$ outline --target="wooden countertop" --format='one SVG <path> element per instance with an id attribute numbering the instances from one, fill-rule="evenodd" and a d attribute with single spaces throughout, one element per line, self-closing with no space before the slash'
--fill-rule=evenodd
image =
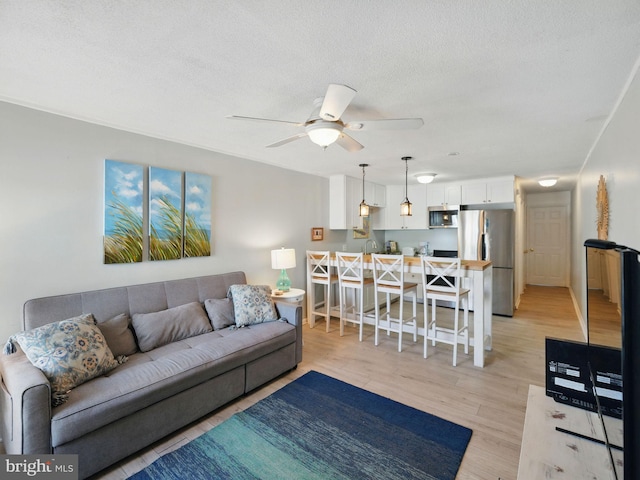
<path id="1" fill-rule="evenodd" d="M 491 261 L 473 260 L 461 260 L 461 268 L 465 270 L 479 271 L 483 271 L 487 269 L 491 265 Z M 405 265 L 416 266 L 420 265 L 420 257 L 410 256 L 405 256 Z M 371 261 L 371 254 L 367 254 L 363 256 L 364 261 L 370 263 Z M 332 259 L 336 256 L 332 254 Z"/>

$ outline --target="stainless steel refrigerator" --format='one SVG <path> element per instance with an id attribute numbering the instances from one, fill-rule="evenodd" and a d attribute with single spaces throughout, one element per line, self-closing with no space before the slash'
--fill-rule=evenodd
<path id="1" fill-rule="evenodd" d="M 461 259 L 472 260 L 491 260 L 493 268 L 493 298 L 492 302 L 493 314 L 508 316 L 513 316 L 514 308 L 514 254 L 515 248 L 514 215 L 513 210 L 460 210 L 458 221 L 458 254 Z"/>

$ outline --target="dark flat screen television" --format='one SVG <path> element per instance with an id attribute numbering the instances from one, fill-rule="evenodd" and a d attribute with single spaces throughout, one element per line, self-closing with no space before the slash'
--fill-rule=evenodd
<path id="1" fill-rule="evenodd" d="M 605 434 L 607 453 L 616 480 L 640 479 L 640 285 L 640 254 L 637 250 L 608 241 L 590 239 L 585 241 L 587 276 L 586 288 L 587 302 L 587 350 L 589 371 L 593 396 Z M 605 350 L 620 350 L 621 368 L 615 374 L 599 367 L 597 358 Z M 613 424 L 619 430 L 620 422 L 613 422 L 608 419 L 622 416 L 622 435 L 612 430 Z M 618 448 L 622 449 L 624 468 L 615 463 L 619 457 Z M 621 408 L 611 408 L 612 400 L 621 400 Z M 612 439 L 622 437 L 622 445 L 617 446 Z"/>

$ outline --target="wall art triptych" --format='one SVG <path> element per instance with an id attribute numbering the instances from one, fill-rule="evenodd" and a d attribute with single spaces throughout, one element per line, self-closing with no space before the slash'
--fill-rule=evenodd
<path id="1" fill-rule="evenodd" d="M 147 258 L 152 261 L 211 256 L 211 204 L 212 182 L 209 175 L 151 167 L 147 169 L 141 165 L 105 160 L 105 171 L 104 262 L 108 264 L 141 262 L 145 257 L 144 252 L 147 245 Z"/>

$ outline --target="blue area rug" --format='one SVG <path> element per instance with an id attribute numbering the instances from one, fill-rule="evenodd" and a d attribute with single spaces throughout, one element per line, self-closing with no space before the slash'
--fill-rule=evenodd
<path id="1" fill-rule="evenodd" d="M 145 469 L 129 478 L 136 480 L 195 479 L 316 479 L 320 480 L 335 479 L 454 479 L 472 433 L 469 429 L 364 390 L 325 375 L 311 371 L 243 412 L 234 415 L 229 419 L 183 447 L 162 457 Z"/>

